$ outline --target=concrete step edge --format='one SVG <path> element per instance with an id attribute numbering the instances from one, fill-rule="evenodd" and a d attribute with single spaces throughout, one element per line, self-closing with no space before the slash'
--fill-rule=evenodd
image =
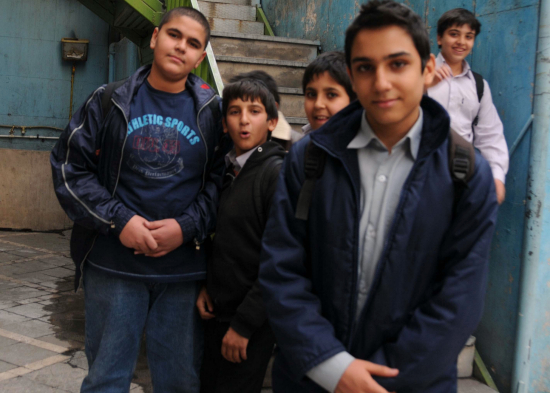
<path id="1" fill-rule="evenodd" d="M 213 17 L 243 21 L 256 22 L 256 6 L 234 4 L 207 2 L 199 1 L 199 8 L 207 18 L 209 17 Z"/>
<path id="2" fill-rule="evenodd" d="M 307 118 L 303 117 L 286 117 L 285 115 L 285 118 L 289 124 L 299 124 L 304 125 L 308 124 L 308 122 Z"/>
<path id="3" fill-rule="evenodd" d="M 214 57 L 216 57 L 216 61 L 221 62 L 245 63 L 247 64 L 270 65 L 291 67 L 300 68 L 306 68 L 309 63 L 294 61 L 280 60 L 257 58 L 250 58 L 231 56 L 219 55 Z"/>
<path id="4" fill-rule="evenodd" d="M 262 35 L 251 34 L 241 33 L 226 33 L 218 31 L 212 31 L 211 34 L 212 37 L 237 38 L 243 39 L 254 40 L 268 41 L 285 43 L 306 45 L 317 46 L 321 45 L 320 41 L 300 39 L 294 38 L 281 37 Z"/>
<path id="5" fill-rule="evenodd" d="M 299 96 L 303 95 L 303 91 L 302 88 L 281 87 L 280 87 L 278 87 L 278 92 L 282 94 L 301 95 Z"/>

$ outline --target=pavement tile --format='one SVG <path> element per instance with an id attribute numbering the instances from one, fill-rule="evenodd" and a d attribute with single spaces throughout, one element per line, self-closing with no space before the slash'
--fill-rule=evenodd
<path id="1" fill-rule="evenodd" d="M 3 348 L 0 352 L 0 360 L 9 363 L 21 366 L 34 362 L 45 359 L 49 357 L 58 355 L 57 353 L 50 351 L 25 343 L 17 343 Z M 4 392 L 2 385 L 0 385 L 0 391 Z M 28 390 L 22 390 L 19 392 L 25 392 Z"/>
<path id="2" fill-rule="evenodd" d="M 6 337 L 0 336 L 0 348 L 10 345 L 12 345 L 18 343 L 18 341 L 10 339 Z M 4 372 L 2 371 L 0 371 L 0 372 Z"/>
<path id="3" fill-rule="evenodd" d="M 0 263 L 8 262 L 13 261 L 24 258 L 23 256 L 19 256 L 14 254 L 12 254 L 5 252 L 0 252 Z"/>
<path id="4" fill-rule="evenodd" d="M 0 238 L 0 252 L 3 252 L 18 249 L 22 247 L 20 246 L 2 242 L 2 240 L 5 240 L 5 238 Z"/>
<path id="5" fill-rule="evenodd" d="M 13 307 L 18 305 L 19 303 L 14 302 L 10 301 L 0 301 L 0 310 L 1 310 Z M 0 289 L 0 293 L 2 291 L 1 287 Z"/>
<path id="6" fill-rule="evenodd" d="M 36 319 L 32 319 L 27 321 L 9 324 L 5 324 L 2 328 L 9 331 L 33 338 L 38 338 L 55 333 L 54 327 L 49 323 Z"/>
<path id="7" fill-rule="evenodd" d="M 45 262 L 51 265 L 56 266 L 65 266 L 70 265 L 74 266 L 74 264 L 71 258 L 70 257 L 58 256 L 53 256 L 53 255 L 50 257 L 45 257 L 40 259 L 41 262 Z"/>
<path id="8" fill-rule="evenodd" d="M 2 327 L 9 324 L 17 323 L 21 323 L 25 321 L 29 320 L 29 318 L 21 315 L 9 312 L 5 310 L 0 310 L 0 327 Z"/>
<path id="9" fill-rule="evenodd" d="M 61 346 L 70 347 L 71 349 L 75 349 L 84 350 L 84 342 L 75 340 L 68 338 L 69 335 L 63 333 L 63 332 L 59 332 L 54 334 L 40 337 L 39 340 L 42 341 Z"/>
<path id="10" fill-rule="evenodd" d="M 59 393 L 63 391 L 31 380 L 23 376 L 7 380 L 0 382 L 0 391 L 3 393 L 23 393 L 21 392 L 30 393 Z"/>
<path id="11" fill-rule="evenodd" d="M 7 291 L 0 291 L 0 301 L 16 301 L 27 299 L 34 298 L 46 295 L 52 293 L 47 291 L 29 287 L 25 286 L 16 287 L 11 289 Z"/>
<path id="12" fill-rule="evenodd" d="M 31 318 L 39 318 L 44 316 L 49 315 L 49 312 L 44 310 L 45 306 L 35 303 L 26 304 L 8 309 L 5 311 L 11 312 Z M 37 301 L 39 299 L 33 298 Z"/>
<path id="13" fill-rule="evenodd" d="M 28 258 L 31 257 L 35 257 L 41 255 L 47 254 L 47 252 L 28 248 L 21 248 L 19 249 L 11 250 L 4 252 L 10 254 Z"/>
<path id="14" fill-rule="evenodd" d="M 0 373 L 2 373 L 18 367 L 18 366 L 11 364 L 6 362 L 0 361 Z M 1 384 L 0 386 L 1 388 Z"/>
<path id="15" fill-rule="evenodd" d="M 70 392 L 78 393 L 83 379 L 87 375 L 87 371 L 83 370 L 79 368 L 75 368 L 68 364 L 63 362 L 24 375 L 24 378 L 55 388 Z"/>
<path id="16" fill-rule="evenodd" d="M 2 237 L 1 240 L 9 241 L 26 246 L 35 248 L 46 249 L 53 252 L 60 252 L 69 251 L 70 245 L 70 238 L 56 233 L 34 233 L 29 236 L 12 236 Z"/>
<path id="17" fill-rule="evenodd" d="M 37 271 L 33 272 L 29 272 L 27 273 L 14 275 L 13 277 L 21 280 L 36 284 L 40 284 L 42 282 L 47 282 L 52 281 L 52 276 L 47 275 L 42 271 Z M 44 269 L 48 269 L 48 267 Z"/>
<path id="18" fill-rule="evenodd" d="M 71 276 L 74 276 L 74 269 L 69 269 L 62 267 L 57 267 L 55 268 L 42 271 L 43 274 L 54 277 L 59 278 L 63 278 Z"/>

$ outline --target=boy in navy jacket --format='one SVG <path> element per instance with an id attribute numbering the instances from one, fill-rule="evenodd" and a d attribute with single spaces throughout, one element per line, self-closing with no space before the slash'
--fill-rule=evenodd
<path id="1" fill-rule="evenodd" d="M 98 88 L 74 116 L 51 154 L 55 190 L 62 206 L 75 224 L 71 240 L 71 253 L 77 268 L 75 286 L 82 284 L 85 290 L 86 332 L 86 353 L 90 370 L 82 385 L 82 392 L 128 391 L 144 330 L 146 334 L 147 354 L 155 392 L 198 392 L 202 342 L 201 324 L 194 306 L 199 289 L 199 282 L 206 277 L 206 262 L 203 244 L 214 225 L 224 159 L 214 154 L 222 133 L 219 98 L 204 81 L 190 73 L 204 59 L 210 34 L 208 22 L 200 12 L 189 8 L 176 8 L 166 14 L 152 35 L 150 46 L 155 52 L 152 66 L 142 67 L 112 93 L 109 110 L 103 113 L 105 86 Z"/>
<path id="2" fill-rule="evenodd" d="M 423 93 L 435 75 L 435 58 L 430 53 L 428 34 L 419 16 L 407 7 L 390 0 L 374 0 L 363 6 L 358 16 L 346 32 L 345 49 L 347 66 L 358 101 L 339 112 L 317 131 L 308 135 L 293 147 L 283 165 L 269 220 L 264 234 L 260 278 L 269 319 L 280 349 L 273 368 L 273 392 L 360 392 L 439 393 L 456 392 L 456 360 L 461 349 L 481 318 L 488 264 L 488 255 L 498 207 L 490 167 L 480 154 L 475 154 L 475 168 L 466 188 L 455 186 L 449 166 L 449 116 L 442 107 Z M 315 183 L 307 218 L 301 213 L 296 216 L 300 193 L 304 186 L 306 154 L 321 150 L 325 159 L 322 173 Z"/>
<path id="3" fill-rule="evenodd" d="M 274 337 L 269 325 L 258 282 L 261 242 L 285 150 L 277 143 L 268 139 L 277 124 L 278 116 L 276 102 L 268 87 L 260 80 L 244 78 L 225 86 L 223 93 L 223 118 L 224 130 L 231 138 L 235 147 L 226 156 L 226 171 L 220 202 L 212 255 L 209 260 L 206 286 L 201 291 L 197 303 L 201 317 L 207 321 L 205 325 L 205 354 L 201 374 L 201 393 L 257 393 L 261 391 L 266 369 L 274 347 Z"/>

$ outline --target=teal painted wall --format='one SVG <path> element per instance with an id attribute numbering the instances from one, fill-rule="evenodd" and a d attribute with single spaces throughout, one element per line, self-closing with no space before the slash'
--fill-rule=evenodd
<path id="1" fill-rule="evenodd" d="M 437 55 L 436 34 L 437 21 L 443 12 L 456 7 L 462 7 L 472 10 L 482 23 L 482 29 L 469 60 L 473 69 L 482 74 L 489 83 L 494 101 L 504 125 L 506 140 L 510 148 L 532 112 L 538 23 L 539 0 L 404 0 L 403 2 L 421 15 L 430 34 L 433 52 Z M 527 175 L 529 160 L 530 133 L 528 133 L 510 160 L 510 168 L 507 178 L 507 198 L 500 210 L 497 229 L 492 248 L 489 279 L 484 316 L 477 332 L 477 347 L 491 372 L 501 392 L 510 393 L 513 364 L 519 293 L 519 278 L 523 245 Z M 345 30 L 365 1 L 347 0 L 262 0 L 262 5 L 276 35 L 290 37 L 320 40 L 323 51 L 343 49 Z M 542 270 L 539 294 L 541 301 L 541 319 L 548 318 L 546 324 L 542 321 L 537 332 L 538 345 L 534 346 L 531 370 L 533 383 L 529 392 L 550 392 L 550 340 L 550 303 L 548 294 L 550 285 L 550 267 Z M 548 251 L 550 241 L 546 241 L 546 245 L 542 252 Z M 542 255 L 550 256 L 550 252 Z"/>
<path id="2" fill-rule="evenodd" d="M 63 128 L 68 124 L 70 97 L 71 63 L 61 61 L 61 37 L 73 37 L 73 30 L 79 38 L 90 40 L 87 63 L 77 63 L 75 77 L 73 107 L 78 108 L 92 91 L 102 84 L 107 82 L 108 74 L 108 44 L 109 26 L 102 20 L 76 0 L 0 0 L 0 124 L 5 125 L 38 126 L 51 126 Z M 51 150 L 54 142 L 42 142 L 34 140 L 12 140 L 0 139 L 0 148 L 39 150 Z M 27 135 L 58 136 L 58 131 L 28 130 Z M 9 129 L 0 128 L 0 135 L 9 134 Z M 21 132 L 16 129 L 16 134 Z"/>

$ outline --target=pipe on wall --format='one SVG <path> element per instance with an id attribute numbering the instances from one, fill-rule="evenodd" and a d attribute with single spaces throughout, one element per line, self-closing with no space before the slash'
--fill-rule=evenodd
<path id="1" fill-rule="evenodd" d="M 115 81 L 115 53 L 116 55 L 115 47 L 115 43 L 111 43 L 109 46 L 109 66 L 108 83 L 111 83 Z"/>
<path id="2" fill-rule="evenodd" d="M 532 358 L 532 348 L 538 311 L 536 297 L 538 269 L 539 265 L 543 226 L 543 213 L 546 208 L 545 203 L 546 196 L 545 191 L 547 180 L 547 168 L 549 144 L 550 120 L 550 64 L 548 60 L 550 56 L 550 0 L 541 0 L 539 11 L 539 24 L 535 80 L 534 109 L 534 116 L 530 149 L 528 186 L 525 229 L 520 282 L 519 305 L 514 364 L 512 379 L 512 393 L 527 393 L 530 389 L 530 370 Z"/>

